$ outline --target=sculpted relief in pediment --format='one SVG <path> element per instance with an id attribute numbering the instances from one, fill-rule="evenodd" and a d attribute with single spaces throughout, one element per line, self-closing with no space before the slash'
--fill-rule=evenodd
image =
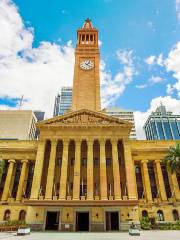
<path id="1" fill-rule="evenodd" d="M 47 122 L 46 123 L 47 125 L 51 124 L 52 125 L 122 125 L 127 124 L 117 119 L 108 116 L 104 116 L 101 114 L 96 114 L 90 113 L 84 112 L 86 113 L 74 114 L 67 116 L 65 116 L 58 118 L 50 120 Z"/>

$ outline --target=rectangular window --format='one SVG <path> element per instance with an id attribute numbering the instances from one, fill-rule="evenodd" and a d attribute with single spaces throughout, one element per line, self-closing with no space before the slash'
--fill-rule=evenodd
<path id="1" fill-rule="evenodd" d="M 138 197 L 139 199 L 144 198 L 144 192 L 143 183 L 142 179 L 141 168 L 139 164 L 138 164 L 136 165 L 135 166 L 135 171 L 136 177 L 137 187 Z"/>
<path id="2" fill-rule="evenodd" d="M 90 35 L 90 41 L 93 42 L 93 35 Z"/>
<path id="3" fill-rule="evenodd" d="M 151 124 L 151 126 L 153 134 L 153 139 L 158 139 L 157 131 L 156 130 L 156 126 L 154 121 L 152 121 Z"/>
<path id="4" fill-rule="evenodd" d="M 164 121 L 163 123 L 164 127 L 167 140 L 169 140 L 173 139 L 171 132 L 170 126 L 168 121 Z"/>
<path id="5" fill-rule="evenodd" d="M 157 126 L 159 134 L 160 139 L 162 140 L 166 139 L 165 138 L 163 131 L 162 122 L 157 122 Z"/>
<path id="6" fill-rule="evenodd" d="M 156 182 L 154 168 L 152 161 L 151 163 L 148 163 L 148 170 L 150 181 L 152 196 L 154 198 L 159 197 L 156 195 L 158 195 Z"/>
<path id="7" fill-rule="evenodd" d="M 180 139 L 180 134 L 178 128 L 177 122 L 173 121 L 175 122 L 170 122 L 172 129 L 174 137 L 176 140 L 179 139 Z"/>

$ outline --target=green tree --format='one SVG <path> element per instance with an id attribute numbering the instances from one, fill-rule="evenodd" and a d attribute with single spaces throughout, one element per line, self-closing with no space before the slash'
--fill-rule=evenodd
<path id="1" fill-rule="evenodd" d="M 176 174 L 180 175 L 180 143 L 177 143 L 175 147 L 170 147 L 168 150 L 167 154 L 163 160 L 163 161 L 168 168 L 173 172 L 178 173 Z"/>

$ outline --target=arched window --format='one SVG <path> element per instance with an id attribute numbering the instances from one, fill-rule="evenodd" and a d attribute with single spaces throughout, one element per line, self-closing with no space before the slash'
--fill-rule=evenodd
<path id="1" fill-rule="evenodd" d="M 21 210 L 19 214 L 19 221 L 25 221 L 26 213 L 26 211 L 25 210 Z"/>
<path id="2" fill-rule="evenodd" d="M 164 221 L 164 215 L 162 210 L 158 210 L 157 213 L 158 222 L 159 221 Z"/>
<path id="3" fill-rule="evenodd" d="M 145 210 L 143 210 L 142 213 L 142 217 L 148 217 L 148 212 Z"/>
<path id="4" fill-rule="evenodd" d="M 179 219 L 179 215 L 177 210 L 175 208 L 172 212 L 174 221 L 178 221 Z"/>
<path id="5" fill-rule="evenodd" d="M 4 216 L 3 220 L 6 221 L 10 220 L 11 211 L 9 209 L 4 212 Z"/>

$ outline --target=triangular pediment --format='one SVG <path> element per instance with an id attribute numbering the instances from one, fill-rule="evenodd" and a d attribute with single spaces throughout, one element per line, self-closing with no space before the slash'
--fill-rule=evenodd
<path id="1" fill-rule="evenodd" d="M 39 122 L 38 125 L 39 127 L 44 126 L 87 126 L 85 127 L 92 126 L 113 126 L 131 128 L 132 126 L 133 125 L 129 122 L 113 117 L 107 115 L 103 113 L 85 109 L 80 109 L 82 110 L 72 111 L 67 113 L 61 116 L 59 116 L 49 119 Z"/>

